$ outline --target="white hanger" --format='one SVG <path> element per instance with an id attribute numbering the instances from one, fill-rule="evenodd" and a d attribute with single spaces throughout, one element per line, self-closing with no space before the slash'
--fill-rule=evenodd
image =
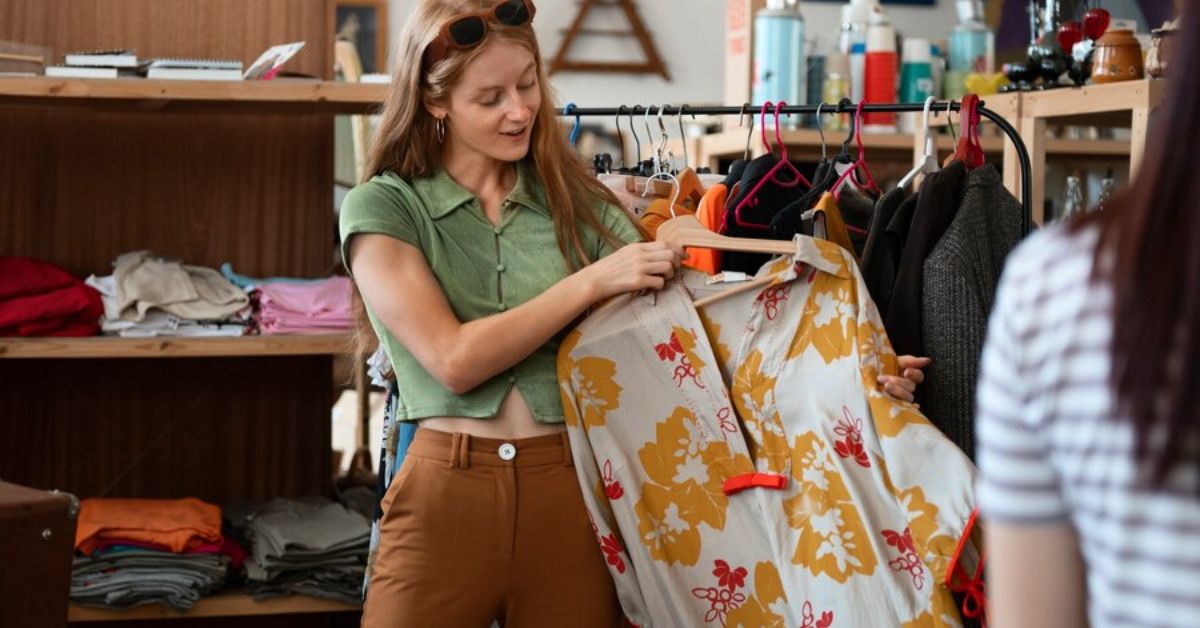
<path id="1" fill-rule="evenodd" d="M 936 156 L 934 136 L 930 126 L 929 114 L 934 101 L 934 97 L 928 97 L 924 103 L 923 120 L 923 126 L 925 137 L 925 147 L 924 154 L 910 172 L 901 179 L 898 188 L 907 188 L 919 174 L 928 174 L 939 171 L 939 167 Z"/>
<path id="2" fill-rule="evenodd" d="M 681 190 L 681 186 L 676 176 L 669 172 L 658 172 L 646 179 L 642 195 L 643 199 L 647 196 L 652 186 L 652 182 L 657 179 L 667 179 L 671 182 L 673 190 L 673 194 L 669 207 L 673 220 L 676 216 L 675 211 L 675 205 L 677 201 Z"/>

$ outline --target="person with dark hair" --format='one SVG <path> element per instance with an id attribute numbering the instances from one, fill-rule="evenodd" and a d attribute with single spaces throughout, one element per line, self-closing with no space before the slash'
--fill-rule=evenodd
<path id="1" fill-rule="evenodd" d="M 1181 21 L 1167 105 L 1156 114 L 1146 159 L 1131 187 L 1100 211 L 1038 233 L 1016 250 L 1005 268 L 990 325 L 978 390 L 979 505 L 986 521 L 990 626 L 998 627 L 1141 626 L 1200 626 L 1200 398 L 1197 394 L 1200 351 L 1200 182 L 1188 152 L 1200 145 L 1200 76 L 1183 64 L 1200 57 L 1200 10 L 1190 2 Z"/>

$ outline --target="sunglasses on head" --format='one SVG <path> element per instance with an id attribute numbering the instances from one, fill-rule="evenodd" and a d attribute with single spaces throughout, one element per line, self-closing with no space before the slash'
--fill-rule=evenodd
<path id="1" fill-rule="evenodd" d="M 489 21 L 511 27 L 521 26 L 531 22 L 536 12 L 536 8 L 531 0 L 507 0 L 485 11 L 460 15 L 449 20 L 441 26 L 438 36 L 429 46 L 426 52 L 426 63 L 427 67 L 445 58 L 451 49 L 468 49 L 479 45 L 487 36 Z"/>

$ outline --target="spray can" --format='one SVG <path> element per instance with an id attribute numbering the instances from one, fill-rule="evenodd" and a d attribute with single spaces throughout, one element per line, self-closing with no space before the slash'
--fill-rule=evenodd
<path id="1" fill-rule="evenodd" d="M 758 11 L 754 19 L 754 62 L 753 103 L 758 104 L 768 101 L 801 104 L 806 102 L 806 64 L 804 46 L 804 21 L 801 15 L 798 0 L 769 0 L 765 9 Z M 796 118 L 790 118 L 789 122 L 793 127 L 800 121 Z"/>
<path id="2" fill-rule="evenodd" d="M 867 35 L 867 47 L 865 77 L 865 101 L 870 104 L 887 104 L 896 102 L 897 92 L 896 78 L 898 61 L 895 43 L 895 31 L 882 8 L 876 5 L 873 9 Z M 874 113 L 865 115 L 866 126 L 880 127 L 876 131 L 895 131 L 896 115 L 891 113 Z"/>
<path id="3" fill-rule="evenodd" d="M 945 84 L 945 98 L 957 100 L 962 98 L 966 91 L 965 82 L 968 75 L 972 73 L 990 74 L 994 72 L 994 36 L 983 20 L 982 0 L 958 0 L 956 5 L 961 22 L 954 27 L 949 37 L 949 58 Z"/>

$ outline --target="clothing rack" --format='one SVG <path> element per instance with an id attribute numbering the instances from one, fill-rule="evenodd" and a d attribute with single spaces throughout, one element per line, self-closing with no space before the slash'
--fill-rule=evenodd
<path id="1" fill-rule="evenodd" d="M 684 104 L 677 106 L 668 105 L 644 107 L 640 105 L 602 108 L 582 108 L 570 106 L 557 112 L 563 116 L 598 116 L 611 117 L 630 114 L 676 116 L 693 114 L 698 115 L 737 115 L 756 114 L 762 109 L 762 105 L 722 106 L 692 106 Z M 981 100 L 977 110 L 980 115 L 996 124 L 1005 134 L 1015 147 L 1021 174 L 1022 234 L 1026 235 L 1032 230 L 1032 169 L 1028 150 L 1015 128 L 1001 115 L 987 108 Z M 781 107 L 778 114 L 836 114 L 855 113 L 858 104 L 844 100 L 837 104 L 814 104 Z M 865 113 L 919 113 L 925 110 L 925 103 L 897 103 L 893 104 L 865 104 L 861 110 Z M 961 111 L 961 104 L 956 101 L 936 101 L 931 105 L 930 110 Z"/>

